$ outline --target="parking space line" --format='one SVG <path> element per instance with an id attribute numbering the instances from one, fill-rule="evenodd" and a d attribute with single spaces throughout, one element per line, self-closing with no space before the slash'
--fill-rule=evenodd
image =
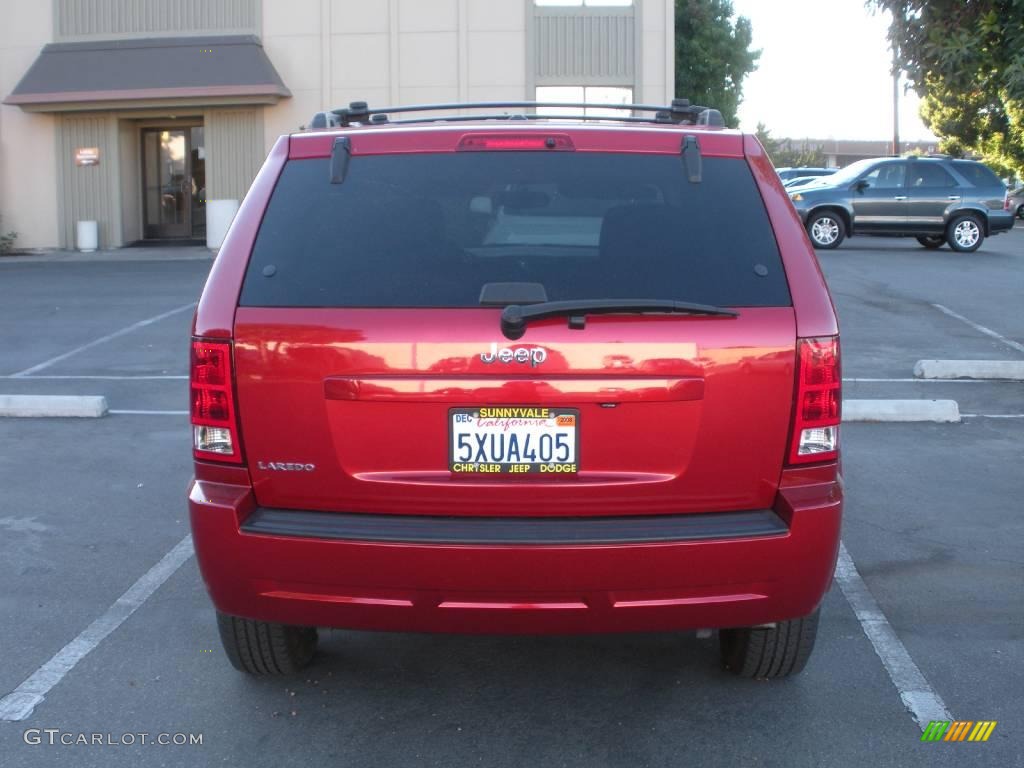
<path id="1" fill-rule="evenodd" d="M 961 413 L 961 418 L 983 418 L 1006 419 L 1013 419 L 1024 418 L 1024 414 L 981 414 Z"/>
<path id="2" fill-rule="evenodd" d="M 0 700 L 0 721 L 18 721 L 26 719 L 48 694 L 79 662 L 127 619 L 169 578 L 191 557 L 194 551 L 191 535 L 187 535 L 144 575 L 140 578 L 98 618 L 13 691 Z"/>
<path id="3" fill-rule="evenodd" d="M 0 376 L 0 379 L 10 379 L 14 378 L 36 380 L 111 380 L 115 381 L 150 380 L 187 380 L 189 375 L 44 375 L 9 374 Z"/>
<path id="4" fill-rule="evenodd" d="M 1005 337 L 993 330 L 985 326 L 979 324 L 969 319 L 938 303 L 930 304 L 939 311 L 964 323 L 973 328 L 979 332 L 989 336 L 1024 354 L 1024 345 Z"/>
<path id="5" fill-rule="evenodd" d="M 950 721 L 954 720 L 940 696 L 935 692 L 913 660 L 865 584 L 843 543 L 841 541 L 835 574 L 835 578 L 900 696 L 903 703 L 923 732 L 931 720 Z"/>
<path id="6" fill-rule="evenodd" d="M 140 321 L 97 339 L 38 364 L 12 374 L 10 378 L 23 378 L 53 365 L 81 352 L 125 335 L 182 312 L 196 308 L 197 303 L 193 302 Z"/>
<path id="7" fill-rule="evenodd" d="M 939 379 L 909 378 L 911 377 L 897 378 L 877 378 L 855 377 L 853 378 L 843 378 L 843 383 L 942 383 L 946 384 L 953 383 L 986 383 L 991 384 L 994 380 L 966 379 L 949 379 L 945 380 Z"/>
<path id="8" fill-rule="evenodd" d="M 129 409 L 113 409 L 108 411 L 109 414 L 114 415 L 189 415 L 189 410 L 151 410 Z"/>

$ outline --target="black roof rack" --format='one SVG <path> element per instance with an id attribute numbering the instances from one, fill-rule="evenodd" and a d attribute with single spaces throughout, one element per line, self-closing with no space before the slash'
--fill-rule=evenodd
<path id="1" fill-rule="evenodd" d="M 315 113 L 308 126 L 312 130 L 361 124 L 448 122 L 491 120 L 529 120 L 556 119 L 687 125 L 702 125 L 712 127 L 724 127 L 724 121 L 719 110 L 699 105 L 691 105 L 687 99 L 674 99 L 669 106 L 638 104 L 616 104 L 576 102 L 548 102 L 526 101 L 422 104 L 371 109 L 365 101 L 353 101 L 347 107 Z M 468 110 L 531 110 L 525 111 L 467 115 L 434 116 L 391 120 L 390 115 L 409 113 L 457 111 Z M 551 108 L 581 110 L 579 114 L 557 115 L 545 114 L 535 111 Z M 586 114 L 586 109 L 613 109 L 630 115 L 602 115 Z M 636 113 L 651 113 L 647 117 Z"/>

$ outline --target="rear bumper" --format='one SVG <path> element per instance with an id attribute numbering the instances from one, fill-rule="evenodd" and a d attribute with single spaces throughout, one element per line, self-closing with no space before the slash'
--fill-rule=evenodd
<path id="1" fill-rule="evenodd" d="M 989 212 L 988 216 L 989 234 L 996 234 L 1011 230 L 1014 226 L 1015 212 L 1010 210 L 994 210 Z"/>
<path id="2" fill-rule="evenodd" d="M 297 512 L 293 525 L 285 511 L 258 509 L 250 487 L 195 480 L 188 498 L 198 563 L 213 602 L 220 611 L 237 616 L 300 625 L 379 630 L 485 633 L 566 633 L 673 630 L 754 625 L 806 615 L 816 607 L 830 584 L 838 547 L 842 502 L 841 482 L 833 466 L 786 471 L 773 511 L 651 517 L 651 527 L 620 517 L 630 538 L 616 539 L 616 522 L 598 522 L 596 530 L 562 525 L 555 538 L 549 520 L 536 521 L 546 536 L 529 541 L 529 521 L 513 527 L 513 533 L 480 538 L 481 528 L 469 519 L 439 543 L 426 518 L 409 518 L 428 538 L 410 535 L 399 518 L 389 518 L 385 536 L 369 533 L 355 515 L 340 516 L 337 524 L 316 513 Z M 336 537 L 352 522 L 349 535 L 363 540 Z M 587 529 L 601 531 L 598 538 L 586 538 Z"/>

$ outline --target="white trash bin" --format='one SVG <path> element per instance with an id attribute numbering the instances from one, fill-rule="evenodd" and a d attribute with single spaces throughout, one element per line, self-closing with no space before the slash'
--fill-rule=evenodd
<path id="1" fill-rule="evenodd" d="M 98 225 L 96 221 L 92 220 L 86 221 L 78 221 L 76 229 L 76 242 L 78 250 L 84 253 L 90 253 L 96 251 L 98 244 Z"/>
<path id="2" fill-rule="evenodd" d="M 207 200 L 206 211 L 207 246 L 212 251 L 220 248 L 232 221 L 239 208 L 239 201 L 234 199 Z"/>

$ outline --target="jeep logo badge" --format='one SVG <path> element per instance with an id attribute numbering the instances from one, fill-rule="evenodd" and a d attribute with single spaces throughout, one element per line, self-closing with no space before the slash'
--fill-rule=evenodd
<path id="1" fill-rule="evenodd" d="M 532 367 L 537 367 L 547 359 L 547 351 L 539 347 L 522 347 L 514 348 L 504 347 L 499 349 L 497 343 L 492 342 L 490 352 L 480 354 L 481 361 L 486 364 L 497 362 L 506 364 L 517 363 L 528 363 Z"/>

